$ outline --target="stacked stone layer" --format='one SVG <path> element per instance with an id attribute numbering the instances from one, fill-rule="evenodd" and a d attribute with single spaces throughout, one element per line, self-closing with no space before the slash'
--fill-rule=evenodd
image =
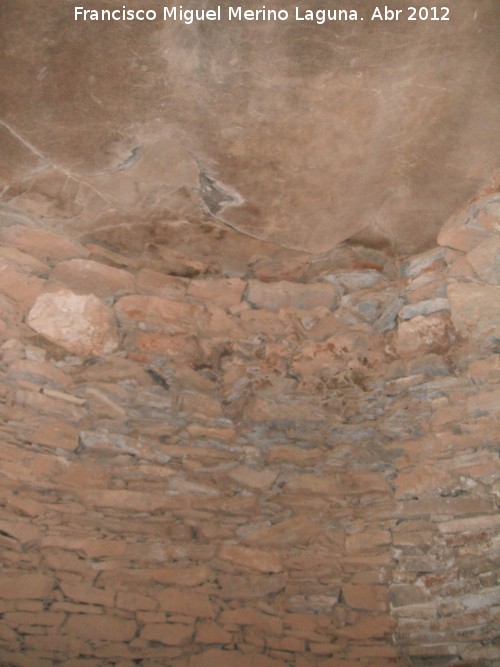
<path id="1" fill-rule="evenodd" d="M 0 238 L 1 443 L 0 528 L 0 664 L 16 666 L 115 667 L 323 667 L 500 664 L 498 583 L 500 468 L 498 464 L 500 401 L 500 197 L 491 195 L 477 201 L 445 224 L 436 249 L 396 262 L 379 252 L 343 247 L 303 265 L 256 257 L 245 275 L 227 275 L 198 259 L 150 248 L 141 256 L 127 257 L 99 244 L 83 243 L 5 213 Z"/>

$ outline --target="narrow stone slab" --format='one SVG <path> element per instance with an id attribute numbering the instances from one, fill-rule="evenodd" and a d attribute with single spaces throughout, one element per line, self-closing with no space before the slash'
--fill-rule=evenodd
<path id="1" fill-rule="evenodd" d="M 40 574 L 28 574 L 8 577 L 4 574 L 0 583 L 0 599 L 9 600 L 20 599 L 35 600 L 45 598 L 50 595 L 53 587 L 54 581 L 51 576 Z"/>

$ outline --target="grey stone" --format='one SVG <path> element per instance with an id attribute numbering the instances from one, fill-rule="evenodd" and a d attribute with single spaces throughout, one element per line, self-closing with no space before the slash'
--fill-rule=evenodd
<path id="1" fill-rule="evenodd" d="M 399 312 L 399 320 L 409 320 L 417 316 L 426 315 L 445 310 L 449 310 L 449 301 L 445 298 L 435 298 L 433 299 L 427 300 L 414 304 L 410 304 L 403 307 Z"/>
<path id="2" fill-rule="evenodd" d="M 360 319 L 365 322 L 372 324 L 378 319 L 385 304 L 390 299 L 390 295 L 385 293 L 373 292 L 367 290 L 347 295 L 341 298 L 341 306 L 349 310 Z"/>
<path id="3" fill-rule="evenodd" d="M 307 285 L 285 281 L 281 281 L 274 283 L 266 283 L 250 279 L 245 297 L 253 307 L 276 311 L 289 306 L 305 310 L 312 310 L 319 307 L 335 308 L 338 303 L 338 294 L 334 286 L 317 283 Z"/>
<path id="4" fill-rule="evenodd" d="M 353 292 L 358 290 L 371 288 L 379 282 L 383 277 L 380 272 L 373 270 L 368 270 L 368 271 L 348 273 L 332 274 L 323 276 L 323 280 L 335 285 L 340 290 L 341 294 Z"/>
<path id="5" fill-rule="evenodd" d="M 398 314 L 405 302 L 402 297 L 396 297 L 387 305 L 385 307 L 374 325 L 375 331 L 382 333 L 389 331 L 395 328 Z"/>
<path id="6" fill-rule="evenodd" d="M 397 584 L 390 587 L 389 592 L 389 596 L 392 606 L 397 607 L 418 604 L 425 602 L 429 599 L 429 593 L 415 585 L 407 584 Z"/>
<path id="7" fill-rule="evenodd" d="M 461 604 L 468 610 L 475 610 L 492 607 L 500 604 L 500 586 L 488 589 L 483 589 L 478 593 L 466 595 L 460 600 Z"/>
<path id="8" fill-rule="evenodd" d="M 444 258 L 446 252 L 445 248 L 436 248 L 412 258 L 403 263 L 400 268 L 400 276 L 407 278 L 415 278 L 426 268 L 432 265 L 437 260 Z"/>

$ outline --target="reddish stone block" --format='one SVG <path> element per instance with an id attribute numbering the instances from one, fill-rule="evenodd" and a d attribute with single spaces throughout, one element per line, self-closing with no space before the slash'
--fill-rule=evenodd
<path id="1" fill-rule="evenodd" d="M 74 259 L 58 263 L 50 276 L 52 281 L 60 282 L 77 293 L 92 293 L 100 297 L 105 297 L 118 293 L 129 293 L 134 291 L 135 282 L 131 273 L 122 269 L 116 268 L 89 259 Z"/>
<path id="2" fill-rule="evenodd" d="M 78 446 L 78 430 L 70 424 L 62 420 L 51 419 L 37 424 L 35 429 L 31 437 L 33 443 L 52 448 L 58 448 L 73 452 Z"/>
<path id="3" fill-rule="evenodd" d="M 224 309 L 228 309 L 240 303 L 247 285 L 246 281 L 236 278 L 208 278 L 206 279 L 194 279 L 190 281 L 187 294 L 195 300 L 202 303 L 209 303 Z"/>
<path id="4" fill-rule="evenodd" d="M 156 623 L 147 625 L 141 630 L 140 639 L 158 642 L 168 645 L 181 645 L 185 644 L 191 640 L 193 633 L 193 629 L 192 625 L 179 624 L 173 623 Z"/>
<path id="5" fill-rule="evenodd" d="M 208 594 L 200 593 L 189 590 L 181 590 L 172 588 L 154 593 L 159 602 L 162 610 L 172 613 L 179 613 L 194 617 L 211 618 L 215 617 L 215 610 L 209 598 Z"/>
<path id="6" fill-rule="evenodd" d="M 16 304 L 23 313 L 29 309 L 43 290 L 45 285 L 45 281 L 34 276 L 31 276 L 19 270 L 3 259 L 0 259 L 0 293 L 3 294 Z"/>
<path id="7" fill-rule="evenodd" d="M 53 577 L 41 574 L 12 575 L 7 577 L 4 570 L 0 584 L 0 599 L 43 599 L 47 597 L 51 594 L 54 582 Z"/>
<path id="8" fill-rule="evenodd" d="M 385 530 L 366 530 L 346 537 L 346 548 L 347 552 L 352 554 L 377 550 L 389 546 L 392 540 L 391 533 Z"/>
<path id="9" fill-rule="evenodd" d="M 233 640 L 233 634 L 229 632 L 216 623 L 206 622 L 202 622 L 198 624 L 195 639 L 195 644 L 230 644 Z"/>
<path id="10" fill-rule="evenodd" d="M 1 235 L 3 242 L 29 254 L 43 261 L 48 260 L 53 260 L 57 261 L 73 257 L 86 257 L 89 253 L 84 247 L 64 236 L 39 228 L 22 225 L 19 224 L 4 228 Z"/>
<path id="11" fill-rule="evenodd" d="M 384 611 L 388 609 L 388 598 L 386 588 L 382 586 L 375 586 L 359 584 L 346 584 L 342 586 L 342 593 L 345 600 L 346 604 L 353 608 L 358 609 Z"/>
<path id="12" fill-rule="evenodd" d="M 63 580 L 60 583 L 60 587 L 65 597 L 76 601 L 90 604 L 101 605 L 108 607 L 113 607 L 115 593 L 111 590 L 99 588 L 83 583 L 70 583 Z"/>
<path id="13" fill-rule="evenodd" d="M 211 569 L 206 565 L 200 565 L 192 567 L 164 567 L 157 569 L 151 570 L 150 574 L 155 581 L 164 584 L 177 584 L 181 586 L 196 586 L 201 584 L 210 579 Z"/>
<path id="14" fill-rule="evenodd" d="M 355 623 L 339 629 L 335 631 L 338 636 L 342 637 L 346 637 L 353 640 L 374 639 L 383 638 L 390 634 L 396 625 L 395 620 L 388 616 L 382 616 L 362 615 Z"/>
<path id="15" fill-rule="evenodd" d="M 276 615 L 266 614 L 252 607 L 244 606 L 237 609 L 228 609 L 221 612 L 219 616 L 219 622 L 224 625 L 241 626 L 250 626 L 258 629 L 263 632 L 269 632 L 274 635 L 281 635 L 283 630 L 282 620 Z"/>
<path id="16" fill-rule="evenodd" d="M 190 283 L 187 279 L 169 275 L 161 272 L 149 269 L 141 269 L 136 276 L 136 287 L 138 292 L 152 295 L 176 301 L 182 301 L 186 294 L 187 288 Z"/>
<path id="17" fill-rule="evenodd" d="M 396 480 L 396 488 L 397 486 L 396 498 L 400 499 L 406 496 L 438 495 L 440 490 L 448 487 L 453 484 L 453 479 L 448 472 L 435 465 L 427 464 L 422 464 L 407 472 L 398 473 Z"/>
<path id="18" fill-rule="evenodd" d="M 37 259 L 31 255 L 21 251 L 13 247 L 5 246 L 0 246 L 0 258 L 1 258 L 25 273 L 31 273 L 40 276 L 48 274 L 50 270 L 49 266 L 45 263 Z"/>
<path id="19" fill-rule="evenodd" d="M 415 356 L 419 354 L 431 353 L 443 353 L 447 351 L 453 343 L 455 339 L 453 324 L 447 312 L 440 312 L 424 316 L 422 315 L 406 321 L 400 322 L 397 333 L 397 350 L 400 356 Z"/>
<path id="20" fill-rule="evenodd" d="M 177 333 L 185 333 L 196 329 L 196 323 L 203 311 L 200 306 L 153 296 L 132 295 L 123 297 L 116 303 L 114 308 L 118 320 L 125 325 L 129 322 L 141 322 L 147 325 L 155 325 L 161 327 L 168 327 L 168 332 L 172 334 Z"/>
<path id="21" fill-rule="evenodd" d="M 20 520 L 13 517 L 14 521 L 7 521 L 0 519 L 0 533 L 7 538 L 12 538 L 23 545 L 27 545 L 36 541 L 40 535 L 40 531 L 38 527 L 27 521 Z"/>
<path id="22" fill-rule="evenodd" d="M 284 574 L 273 574 L 263 573 L 260 575 L 219 575 L 218 580 L 220 587 L 219 595 L 224 600 L 235 600 L 233 599 L 248 600 L 257 599 L 277 592 L 284 588 L 288 577 Z"/>
<path id="23" fill-rule="evenodd" d="M 306 645 L 304 639 L 296 638 L 291 636 L 277 637 L 270 636 L 266 638 L 266 644 L 271 648 L 296 654 L 304 653 Z"/>
<path id="24" fill-rule="evenodd" d="M 251 488 L 263 490 L 271 487 L 278 476 L 278 472 L 270 469 L 257 469 L 246 466 L 240 466 L 230 471 L 228 476 L 235 481 Z"/>
<path id="25" fill-rule="evenodd" d="M 21 625 L 32 626 L 46 626 L 57 627 L 61 625 L 65 619 L 65 614 L 43 611 L 37 613 L 33 613 L 25 611 L 18 611 L 14 612 L 6 613 L 3 617 L 2 621 L 6 623 L 8 627 L 17 627 Z"/>
<path id="26" fill-rule="evenodd" d="M 179 364 L 185 364 L 192 366 L 201 363 L 203 357 L 203 353 L 198 340 L 197 336 L 175 335 L 165 335 L 159 332 L 145 332 L 137 333 L 135 337 L 135 344 L 138 350 L 147 353 L 161 354 L 166 356 L 173 361 Z"/>
<path id="27" fill-rule="evenodd" d="M 261 571 L 262 572 L 279 572 L 283 570 L 283 566 L 281 557 L 277 552 L 271 553 L 266 551 L 238 546 L 222 545 L 217 556 L 223 560 L 227 560 L 235 564 L 243 567 Z"/>
<path id="28" fill-rule="evenodd" d="M 284 548 L 288 546 L 307 543 L 316 535 L 321 531 L 321 527 L 303 516 L 297 516 L 272 525 L 256 529 L 252 532 L 243 540 L 246 544 L 274 546 L 276 548 Z"/>
<path id="29" fill-rule="evenodd" d="M 157 609 L 158 605 L 157 601 L 146 595 L 134 592 L 118 592 L 116 596 L 116 607 L 119 609 L 123 609 L 135 612 L 142 610 L 153 610 Z"/>
<path id="30" fill-rule="evenodd" d="M 108 614 L 71 614 L 68 619 L 64 627 L 64 631 L 67 636 L 81 638 L 94 641 L 98 640 L 110 642 L 125 642 L 131 640 L 136 634 L 137 627 L 135 621 L 122 618 Z"/>

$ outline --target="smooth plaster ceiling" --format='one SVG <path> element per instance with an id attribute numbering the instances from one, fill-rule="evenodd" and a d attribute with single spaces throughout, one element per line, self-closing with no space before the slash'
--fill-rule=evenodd
<path id="1" fill-rule="evenodd" d="M 432 245 L 446 217 L 470 198 L 498 163 L 499 49 L 500 3 L 496 0 L 450 0 L 450 22 L 384 22 L 278 23 L 102 23 L 73 21 L 73 6 L 117 7 L 113 1 L 1 0 L 1 8 L 0 191 L 2 204 L 45 219 L 47 223 L 84 237 L 135 250 L 152 240 L 179 248 L 189 242 L 202 253 L 213 252 L 203 237 L 202 227 L 226 229 L 226 252 L 235 255 L 238 238 L 242 254 L 284 247 L 307 253 L 322 253 L 347 239 L 408 254 Z M 353 0 L 347 5 L 368 17 L 377 2 Z M 266 6 L 317 8 L 321 3 L 284 1 Z M 161 8 L 164 2 L 127 1 L 127 7 Z M 396 1 L 390 7 L 401 8 L 411 3 Z M 245 7 L 262 7 L 262 3 L 244 2 Z M 215 6 L 204 1 L 191 6 Z"/>

